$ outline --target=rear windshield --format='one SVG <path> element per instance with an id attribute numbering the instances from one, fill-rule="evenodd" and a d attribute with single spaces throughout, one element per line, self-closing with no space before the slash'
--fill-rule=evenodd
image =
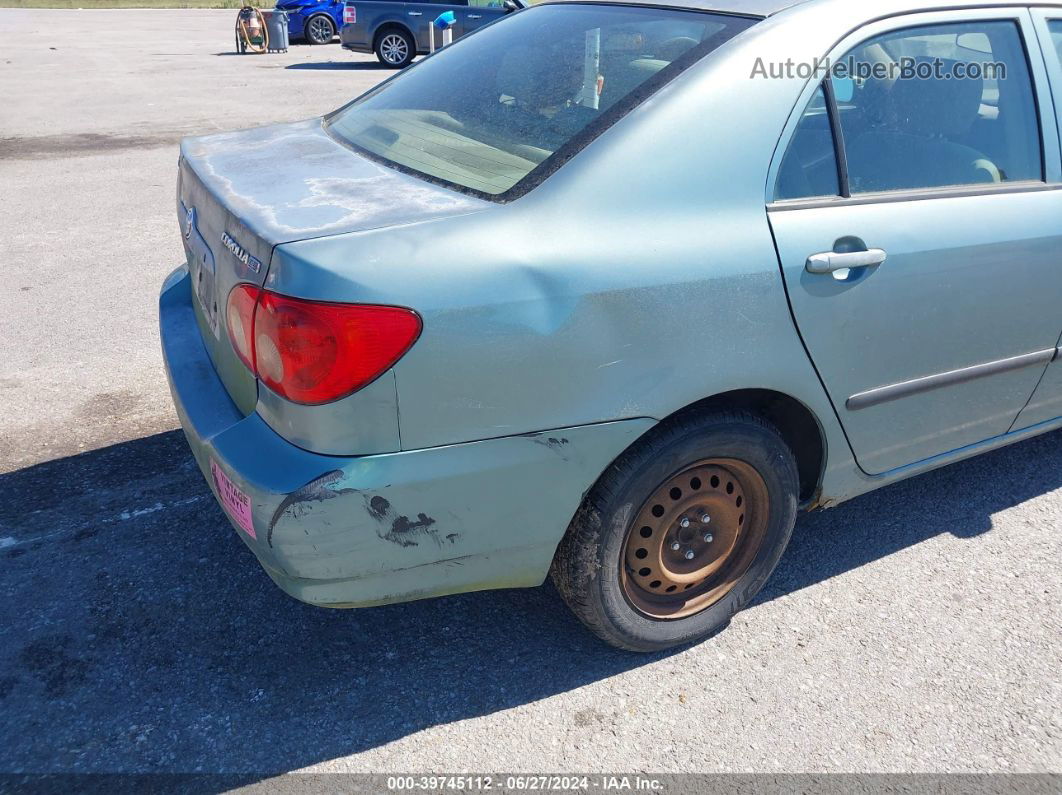
<path id="1" fill-rule="evenodd" d="M 598 4 L 541 5 L 514 13 L 450 46 L 336 112 L 327 120 L 332 133 L 358 150 L 395 167 L 478 194 L 502 200 L 524 193 L 634 106 L 696 60 L 753 24 L 756 20 L 734 16 L 648 7 Z"/>

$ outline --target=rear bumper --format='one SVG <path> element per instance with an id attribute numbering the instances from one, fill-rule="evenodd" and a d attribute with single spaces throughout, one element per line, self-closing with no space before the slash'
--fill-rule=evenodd
<path id="1" fill-rule="evenodd" d="M 354 457 L 327 456 L 308 452 L 285 441 L 255 413 L 244 416 L 230 400 L 203 347 L 195 320 L 188 272 L 183 266 L 166 278 L 160 298 L 160 329 L 165 363 L 174 404 L 195 459 L 217 498 L 211 470 L 212 460 L 250 500 L 254 537 L 233 523 L 233 527 L 270 576 L 285 592 L 307 603 L 337 607 L 367 606 L 488 588 L 535 586 L 544 580 L 556 548 L 584 493 L 613 459 L 654 423 L 645 418 L 399 453 Z"/>

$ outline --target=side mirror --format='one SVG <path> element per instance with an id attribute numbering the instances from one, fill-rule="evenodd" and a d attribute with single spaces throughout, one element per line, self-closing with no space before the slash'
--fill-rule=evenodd
<path id="1" fill-rule="evenodd" d="M 515 11 L 520 10 L 521 6 L 514 0 L 504 0 L 503 6 L 507 14 Z"/>

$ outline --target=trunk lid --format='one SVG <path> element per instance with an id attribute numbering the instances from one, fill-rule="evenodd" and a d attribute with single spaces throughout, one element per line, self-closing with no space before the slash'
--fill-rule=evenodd
<path id="1" fill-rule="evenodd" d="M 265 282 L 274 246 L 299 240 L 407 224 L 486 209 L 490 203 L 448 190 L 373 162 L 335 141 L 324 131 L 321 118 L 308 121 L 185 139 L 182 143 L 178 180 L 178 210 L 185 252 L 192 279 L 193 301 L 205 346 L 232 399 L 244 414 L 252 413 L 257 401 L 257 381 L 233 350 L 225 325 L 226 299 L 235 284 L 250 283 L 260 286 Z"/>

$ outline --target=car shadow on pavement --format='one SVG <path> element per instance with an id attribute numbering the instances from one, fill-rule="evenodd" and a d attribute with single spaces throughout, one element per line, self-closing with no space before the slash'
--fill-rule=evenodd
<path id="1" fill-rule="evenodd" d="M 551 588 L 486 592 L 357 611 L 327 610 L 300 604 L 275 588 L 216 505 L 178 430 L 0 475 L 0 737 L 0 771 L 207 771 L 266 776 L 366 750 L 433 726 L 515 707 L 609 677 L 653 659 L 611 650 L 584 631 Z"/>
<path id="2" fill-rule="evenodd" d="M 962 538 L 973 538 L 992 530 L 992 515 L 1062 487 L 1062 431 L 1056 431 L 894 484 L 833 508 L 804 515 L 798 522 L 781 562 L 754 604 L 759 604 L 794 592 L 945 533 Z"/>
<path id="3" fill-rule="evenodd" d="M 0 475 L 0 737 L 0 771 L 79 772 L 203 771 L 241 774 L 251 780 L 371 749 L 429 727 L 509 709 L 610 677 L 662 657 L 620 653 L 601 644 L 575 621 L 551 587 L 478 593 L 359 611 L 333 611 L 304 606 L 281 593 L 266 577 L 218 509 L 177 430 Z M 918 479 L 800 521 L 790 549 L 760 602 L 819 582 L 942 532 L 971 537 L 990 529 L 992 513 L 1062 486 L 1062 435 L 1054 434 Z"/>
<path id="4" fill-rule="evenodd" d="M 384 70 L 389 70 L 389 68 L 378 62 L 372 61 L 328 61 L 326 62 L 312 62 L 296 63 L 288 65 L 284 68 L 291 70 L 367 70 L 371 71 Z"/>

